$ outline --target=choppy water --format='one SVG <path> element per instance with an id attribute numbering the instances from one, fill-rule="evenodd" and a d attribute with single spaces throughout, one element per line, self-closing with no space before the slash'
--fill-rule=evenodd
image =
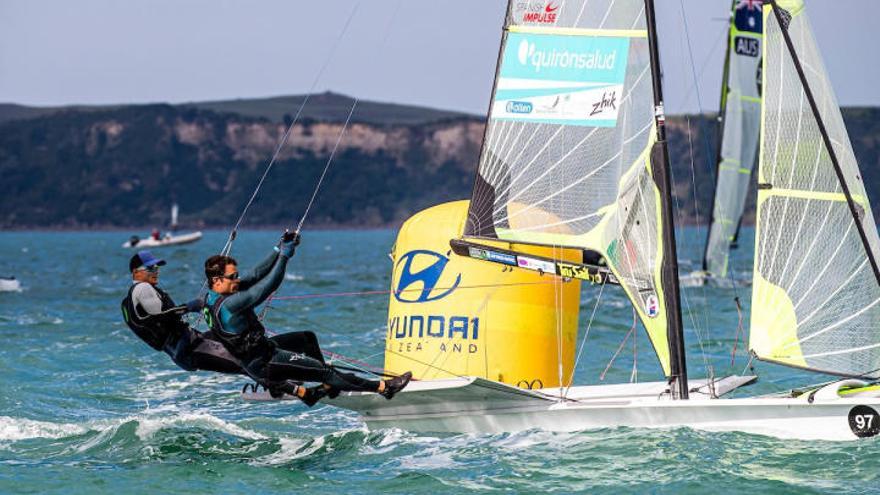
<path id="1" fill-rule="evenodd" d="M 741 493 L 880 492 L 880 439 L 849 443 L 793 442 L 743 434 L 669 430 L 606 429 L 567 434 L 535 432 L 486 436 L 414 434 L 396 430 L 367 431 L 355 415 L 329 407 L 306 408 L 299 404 L 243 403 L 238 398 L 241 379 L 178 371 L 165 355 L 148 350 L 120 321 L 118 305 L 128 285 L 127 252 L 118 247 L 128 236 L 116 233 L 0 233 L 0 274 L 15 274 L 24 284 L 22 293 L 0 293 L 0 493 L 333 493 L 456 493 L 464 491 L 569 492 Z M 390 264 L 386 255 L 395 235 L 389 231 L 367 232 L 310 232 L 290 268 L 282 295 L 387 290 Z M 314 329 L 327 349 L 381 365 L 387 296 L 321 298 L 279 302 L 267 322 L 276 331 Z M 707 362 L 718 372 L 741 371 L 746 364 L 742 342 L 736 365 L 730 367 L 730 353 L 738 322 L 731 289 L 690 289 L 685 292 L 693 317 L 687 314 L 691 376 L 705 376 Z M 579 383 L 595 383 L 630 326 L 631 312 L 621 294 L 609 289 L 604 295 L 576 376 Z M 210 233 L 199 244 L 160 251 L 170 264 L 162 270 L 161 282 L 179 301 L 196 294 L 201 284 L 200 262 L 223 244 L 223 233 Z M 774 391 L 822 379 L 769 365 L 757 364 L 761 382 L 747 393 Z M 256 261 L 275 240 L 275 233 L 244 232 L 233 253 L 245 264 Z M 639 337 L 637 355 L 640 381 L 659 379 L 659 371 L 645 337 Z M 626 381 L 631 377 L 633 354 L 628 344 L 605 380 Z M 685 258 L 697 259 L 700 231 L 681 232 Z M 585 288 L 581 332 L 595 301 L 595 292 Z M 748 288 L 738 291 L 747 300 Z"/>

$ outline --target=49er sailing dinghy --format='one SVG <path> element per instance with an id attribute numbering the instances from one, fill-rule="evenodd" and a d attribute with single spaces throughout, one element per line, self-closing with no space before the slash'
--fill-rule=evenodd
<path id="1" fill-rule="evenodd" d="M 509 3 L 491 108 L 474 190 L 461 237 L 450 241 L 455 254 L 423 250 L 395 253 L 394 304 L 413 305 L 435 302 L 465 284 L 470 272 L 443 274 L 458 258 L 511 275 L 537 273 L 557 284 L 557 346 L 536 347 L 504 362 L 493 361 L 493 355 L 532 337 L 515 323 L 539 319 L 545 309 L 537 300 L 518 299 L 501 292 L 489 295 L 482 306 L 501 309 L 488 319 L 508 319 L 507 343 L 478 347 L 492 320 L 409 312 L 389 320 L 386 369 L 399 371 L 412 364 L 396 357 L 415 354 L 438 338 L 445 353 L 423 362 L 427 368 L 449 368 L 456 358 L 460 377 L 416 381 L 390 401 L 376 395 L 345 394 L 327 403 L 359 412 L 368 425 L 412 430 L 489 433 L 537 428 L 564 431 L 613 426 L 672 427 L 743 431 L 789 438 L 846 440 L 880 433 L 880 387 L 869 383 L 880 378 L 880 275 L 876 260 L 880 241 L 845 128 L 800 0 L 771 0 L 762 7 L 765 32 L 757 218 L 750 348 L 758 359 L 849 378 L 842 381 L 775 396 L 722 399 L 722 395 L 756 379 L 735 376 L 717 380 L 687 380 L 668 158 L 653 0 L 534 1 Z M 568 387 L 572 342 L 564 327 L 576 318 L 562 286 L 568 279 L 623 289 L 648 335 L 667 380 L 655 383 Z M 525 357 L 559 359 L 559 378 L 532 379 L 519 371 Z"/>
<path id="2" fill-rule="evenodd" d="M 761 11 L 762 0 L 734 0 L 731 13 L 725 62 L 722 80 L 721 100 L 718 120 L 720 128 L 716 161 L 716 183 L 713 196 L 712 213 L 704 252 L 702 270 L 681 278 L 683 285 L 701 285 L 708 281 L 724 286 L 736 283 L 729 275 L 730 250 L 737 246 L 746 199 L 752 183 L 753 171 L 758 160 L 758 153 L 761 116 L 761 72 L 763 56 L 763 25 Z"/>

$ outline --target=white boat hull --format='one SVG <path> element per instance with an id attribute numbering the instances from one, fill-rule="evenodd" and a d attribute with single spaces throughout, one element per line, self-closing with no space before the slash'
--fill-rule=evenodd
<path id="1" fill-rule="evenodd" d="M 874 394 L 857 397 L 842 397 L 825 389 L 815 394 L 804 394 L 800 397 L 772 397 L 725 399 L 712 398 L 705 385 L 687 401 L 673 400 L 665 393 L 666 383 L 575 387 L 570 390 L 565 401 L 533 391 L 523 390 L 479 378 L 414 382 L 391 401 L 375 394 L 345 394 L 326 403 L 358 412 L 370 428 L 395 428 L 424 432 L 497 433 L 536 429 L 567 432 L 610 427 L 657 428 L 685 427 L 713 431 L 737 431 L 783 438 L 813 440 L 853 440 L 863 436 L 873 436 L 880 432 L 880 395 Z M 731 377 L 731 383 L 716 382 L 718 395 L 752 380 L 754 377 Z M 853 424 L 854 420 L 862 427 L 861 431 Z"/>
<path id="2" fill-rule="evenodd" d="M 0 277 L 0 292 L 18 292 L 22 291 L 20 282 L 14 278 L 4 278 Z"/>
<path id="3" fill-rule="evenodd" d="M 130 240 L 122 245 L 123 248 L 152 248 L 186 244 L 196 242 L 202 238 L 202 231 L 187 234 L 162 238 L 158 240 L 151 238 L 141 239 L 135 244 L 133 246 Z"/>

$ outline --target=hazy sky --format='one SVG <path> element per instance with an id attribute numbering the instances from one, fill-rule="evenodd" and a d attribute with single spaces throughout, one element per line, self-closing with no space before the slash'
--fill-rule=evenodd
<path id="1" fill-rule="evenodd" d="M 168 102 L 259 97 L 308 93 L 323 65 L 328 65 L 315 86 L 318 91 L 330 90 L 368 99 L 485 113 L 488 103 L 506 0 L 25 0 L 0 0 L 0 102 L 41 105 Z M 685 10 L 698 71 L 704 108 L 716 108 L 723 55 L 722 44 L 730 0 L 656 0 L 669 112 L 697 109 L 692 75 L 682 21 L 682 4 Z M 880 105 L 880 40 L 875 33 L 880 17 L 880 0 L 807 0 L 808 9 L 831 77 L 842 105 Z M 349 28 L 333 56 L 331 49 L 355 9 Z"/>

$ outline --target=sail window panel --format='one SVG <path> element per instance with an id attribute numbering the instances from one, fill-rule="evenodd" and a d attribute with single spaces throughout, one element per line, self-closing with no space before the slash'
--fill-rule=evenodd
<path id="1" fill-rule="evenodd" d="M 765 101 L 759 174 L 764 188 L 759 192 L 757 233 L 752 301 L 751 347 L 761 359 L 842 375 L 879 377 L 880 371 L 880 289 L 832 161 L 777 20 L 768 7 L 765 19 L 766 39 L 764 78 Z M 872 247 L 877 245 L 877 233 L 845 127 L 805 16 L 802 10 L 790 20 L 789 32 L 828 131 L 848 185 L 856 202 L 863 211 L 862 221 Z"/>

